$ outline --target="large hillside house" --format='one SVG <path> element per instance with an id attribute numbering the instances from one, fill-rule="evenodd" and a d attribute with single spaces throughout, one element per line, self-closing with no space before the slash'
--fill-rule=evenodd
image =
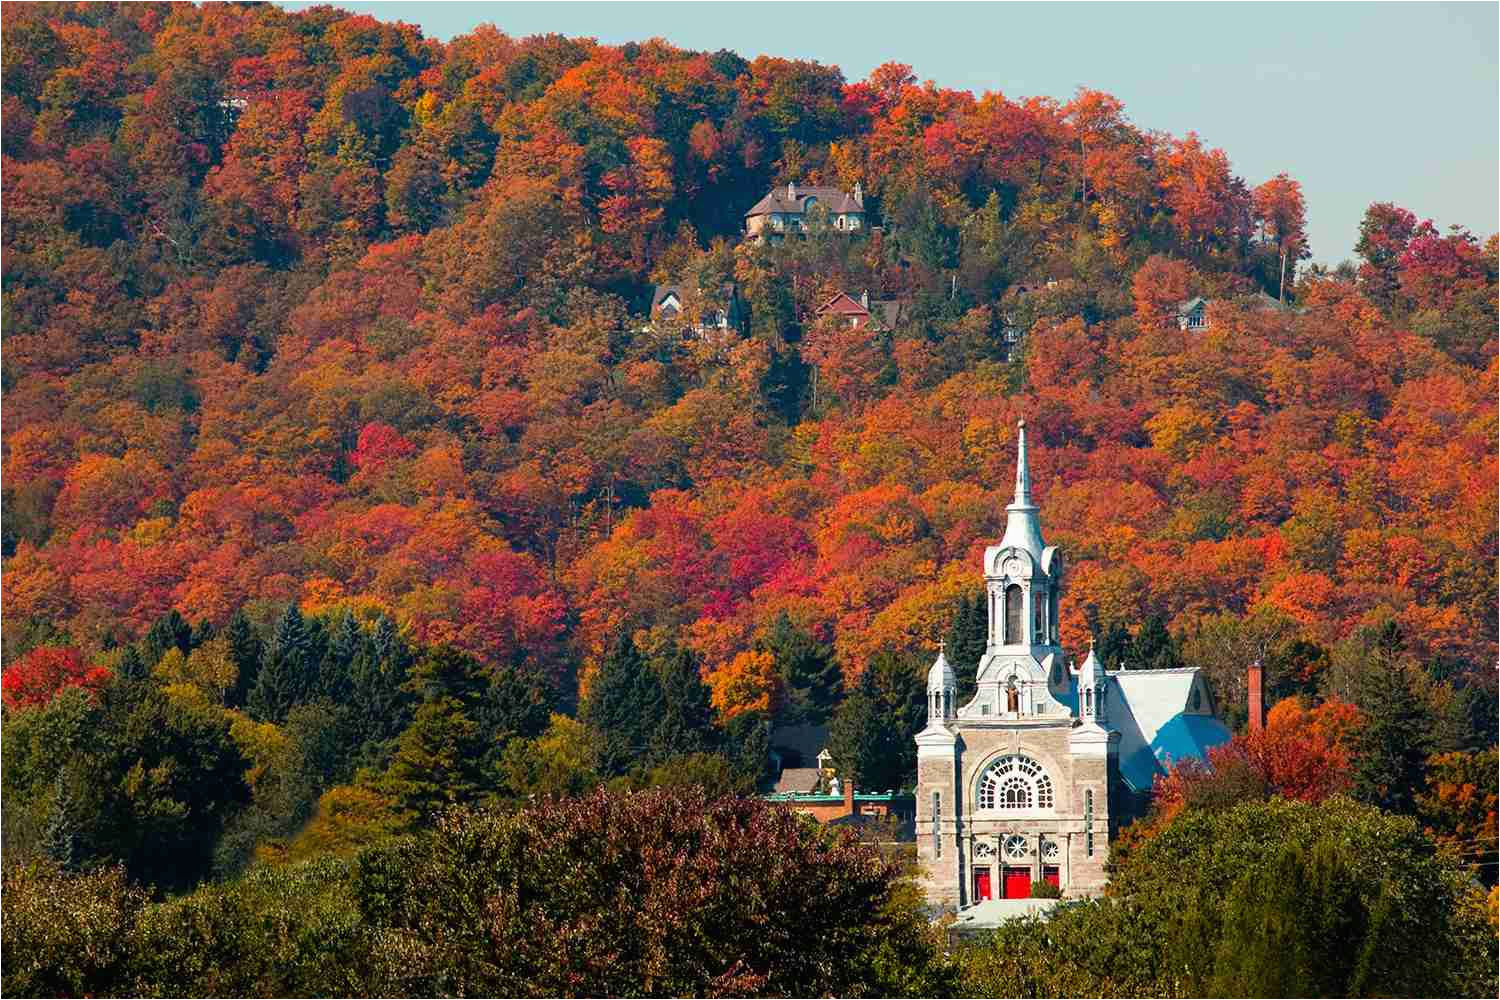
<path id="1" fill-rule="evenodd" d="M 1214 715 L 1208 688 L 1196 669 L 1109 671 L 1090 653 L 1081 665 L 1070 662 L 1059 643 L 1058 600 L 1065 573 L 1061 552 L 1043 541 L 1038 508 L 1031 499 L 1024 422 L 1020 425 L 1015 492 L 1003 538 L 984 552 L 983 569 L 988 595 L 988 642 L 977 671 L 977 693 L 966 705 L 957 705 L 956 673 L 941 652 L 928 674 L 928 724 L 916 737 L 918 768 L 916 834 L 928 902 L 944 909 L 964 908 L 987 900 L 1029 896 L 1032 881 L 1052 882 L 1067 896 L 1091 895 L 1103 890 L 1111 841 L 1122 823 L 1143 811 L 1154 779 L 1171 762 L 1205 755 L 1208 748 L 1227 741 L 1231 734 Z"/>
<path id="2" fill-rule="evenodd" d="M 786 186 L 773 188 L 744 215 L 747 237 L 762 240 L 777 240 L 790 233 L 807 232 L 813 215 L 821 215 L 828 227 L 840 232 L 860 232 L 867 228 L 862 186 L 857 182 L 851 194 L 838 188 L 823 186 L 802 186 L 790 181 Z"/>
<path id="3" fill-rule="evenodd" d="M 814 314 L 816 322 L 829 321 L 851 329 L 868 329 L 873 333 L 890 332 L 910 314 L 911 299 L 871 300 L 867 290 L 861 292 L 857 298 L 842 291 L 831 298 L 817 309 Z"/>

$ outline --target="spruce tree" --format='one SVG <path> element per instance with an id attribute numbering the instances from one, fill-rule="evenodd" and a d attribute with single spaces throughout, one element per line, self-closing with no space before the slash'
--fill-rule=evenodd
<path id="1" fill-rule="evenodd" d="M 717 740 L 709 689 L 702 679 L 699 665 L 692 653 L 674 644 L 661 665 L 660 679 L 663 697 L 663 712 L 650 738 L 652 764 L 659 764 L 673 757 L 710 751 L 716 748 Z"/>
<path id="2" fill-rule="evenodd" d="M 1410 814 L 1414 809 L 1416 795 L 1424 789 L 1427 759 L 1432 748 L 1434 719 L 1428 704 L 1416 687 L 1407 664 L 1394 657 L 1379 657 L 1360 680 L 1355 700 L 1366 720 L 1357 731 L 1353 764 L 1355 797 L 1395 813 Z"/>
<path id="3" fill-rule="evenodd" d="M 1177 650 L 1177 643 L 1167 629 L 1164 619 L 1158 615 L 1153 615 L 1145 620 L 1131 644 L 1127 669 L 1175 669 L 1183 665 Z"/>
<path id="4" fill-rule="evenodd" d="M 1097 661 L 1107 670 L 1121 670 L 1134 659 L 1131 635 L 1123 623 L 1114 620 L 1095 637 L 1094 652 Z"/>
<path id="5" fill-rule="evenodd" d="M 339 705 L 347 703 L 351 695 L 353 683 L 352 672 L 354 662 L 364 643 L 364 633 L 354 616 L 346 610 L 340 617 L 335 625 L 319 674 L 321 696 Z"/>
<path id="6" fill-rule="evenodd" d="M 987 648 L 989 627 L 987 603 L 984 593 L 980 592 L 972 597 L 960 597 L 954 618 L 946 638 L 945 656 L 954 669 L 957 683 L 957 704 L 962 705 L 971 700 L 977 689 L 977 669 Z"/>
<path id="7" fill-rule="evenodd" d="M 43 835 L 41 849 L 43 854 L 66 870 L 76 870 L 83 858 L 83 851 L 76 806 L 67 781 L 63 772 L 59 772 L 55 781 L 50 814 Z"/>
<path id="8" fill-rule="evenodd" d="M 841 672 L 830 648 L 793 623 L 789 615 L 783 611 L 776 619 L 760 648 L 772 654 L 786 691 L 788 721 L 803 722 L 818 725 L 826 722 L 838 698 L 842 684 Z"/>
<path id="9" fill-rule="evenodd" d="M 178 648 L 185 657 L 192 651 L 192 628 L 175 608 L 156 621 L 148 631 L 142 642 L 143 657 L 148 667 L 153 667 L 171 648 Z"/>
<path id="10" fill-rule="evenodd" d="M 255 684 L 246 701 L 246 708 L 250 716 L 257 721 L 280 723 L 284 722 L 288 710 L 300 700 L 299 696 L 303 686 L 301 681 L 293 675 L 295 668 L 290 658 L 283 656 L 270 656 L 260 670 Z"/>
<path id="11" fill-rule="evenodd" d="M 274 664 L 279 665 L 283 685 L 289 693 L 293 704 L 302 702 L 317 690 L 316 661 L 313 656 L 315 641 L 312 630 L 294 600 L 278 621 L 266 651 L 263 670 Z"/>
<path id="12" fill-rule="evenodd" d="M 133 644 L 125 646 L 115 673 L 121 682 L 132 683 L 145 680 L 149 675 L 149 669 Z"/>
<path id="13" fill-rule="evenodd" d="M 228 698 L 230 707 L 243 706 L 257 682 L 262 658 L 262 644 L 259 635 L 241 608 L 231 618 L 224 632 L 229 644 L 230 654 L 237 668 L 237 679 Z"/>
<path id="14" fill-rule="evenodd" d="M 631 636 L 622 635 L 593 678 L 580 718 L 598 733 L 599 771 L 606 776 L 621 775 L 645 755 L 653 731 L 660 721 L 664 705 L 661 686 L 655 674 L 647 667 Z"/>

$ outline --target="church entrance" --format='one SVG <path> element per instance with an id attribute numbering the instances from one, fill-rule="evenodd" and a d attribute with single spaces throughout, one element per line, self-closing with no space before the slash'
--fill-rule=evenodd
<path id="1" fill-rule="evenodd" d="M 991 877 L 990 868 L 986 866 L 975 867 L 973 876 L 974 884 L 974 901 L 977 902 L 992 899 Z"/>
<path id="2" fill-rule="evenodd" d="M 1043 866 L 1042 872 L 1043 880 L 1055 887 L 1060 888 L 1060 871 L 1058 866 Z"/>
<path id="3" fill-rule="evenodd" d="M 1003 868 L 1003 899 L 1026 898 L 1030 896 L 1031 882 L 1031 869 L 1024 867 L 1008 867 Z"/>

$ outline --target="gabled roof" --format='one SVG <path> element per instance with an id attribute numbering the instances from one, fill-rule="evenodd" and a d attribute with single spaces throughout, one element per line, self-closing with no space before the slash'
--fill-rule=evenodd
<path id="1" fill-rule="evenodd" d="M 870 315 L 870 311 L 857 299 L 845 292 L 839 292 L 817 309 L 814 315 L 821 316 L 829 312 L 848 316 Z"/>
<path id="2" fill-rule="evenodd" d="M 1167 670 L 1122 670 L 1108 674 L 1115 694 L 1107 714 L 1107 727 L 1120 731 L 1119 760 L 1122 777 L 1137 791 L 1148 791 L 1156 774 L 1187 757 L 1203 758 L 1210 747 L 1229 741 L 1230 731 L 1212 715 L 1212 706 L 1196 667 Z M 1193 708 L 1191 697 L 1196 686 L 1200 693 L 1199 705 Z"/>
<path id="3" fill-rule="evenodd" d="M 817 787 L 821 776 L 818 768 L 814 767 L 784 768 L 773 790 L 777 793 L 806 793 L 813 792 Z"/>
<path id="4" fill-rule="evenodd" d="M 807 209 L 809 200 L 814 200 L 832 214 L 864 213 L 864 206 L 854 196 L 836 187 L 792 185 L 775 187 L 749 210 L 745 213 L 745 217 L 773 214 L 803 214 Z"/>
<path id="5" fill-rule="evenodd" d="M 1184 317 L 1199 309 L 1207 305 L 1207 300 L 1201 297 L 1194 297 L 1179 303 L 1176 314 L 1180 317 Z"/>

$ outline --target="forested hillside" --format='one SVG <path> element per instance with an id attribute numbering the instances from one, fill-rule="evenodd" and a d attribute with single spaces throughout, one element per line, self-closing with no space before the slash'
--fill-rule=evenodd
<path id="1" fill-rule="evenodd" d="M 615 683 L 621 704 L 671 705 L 684 732 L 724 732 L 742 763 L 764 720 L 826 719 L 846 689 L 905 712 L 905 689 L 980 591 L 979 552 L 1002 532 L 1019 418 L 1032 430 L 1032 478 L 1048 535 L 1069 557 L 1063 644 L 1080 655 L 1095 634 L 1124 666 L 1201 665 L 1231 723 L 1243 719 L 1243 666 L 1264 658 L 1273 691 L 1372 704 L 1367 675 L 1399 671 L 1436 749 L 1480 749 L 1493 740 L 1496 544 L 1496 244 L 1378 203 L 1366 218 L 1353 266 L 1311 267 L 1296 180 L 1236 177 L 1227 153 L 1135 123 L 1109 94 L 1083 89 L 1071 101 L 942 90 L 892 62 L 858 82 L 817 63 L 479 30 L 446 43 L 328 7 L 25 4 L 4 9 L 4 558 L 7 733 L 32 770 L 5 779 L 31 808 L 31 843 L 63 807 L 55 728 L 115 712 L 111 733 L 178 732 L 197 754 L 204 830 L 235 830 L 242 854 L 363 766 L 407 809 L 475 799 L 508 779 L 514 794 L 628 770 L 642 746 L 711 751 L 714 740 L 646 733 L 588 711 L 591 684 Z M 874 228 L 858 235 L 819 227 L 775 245 L 744 241 L 741 218 L 769 189 L 790 183 L 862 188 Z M 876 334 L 816 321 L 816 308 L 838 291 L 909 302 L 896 328 Z M 700 337 L 689 327 L 733 282 L 748 328 Z M 60 686 L 103 690 L 151 678 L 158 700 L 58 699 Z M 689 288 L 679 321 L 647 322 L 655 283 Z M 585 724 L 614 745 L 557 779 L 535 769 L 585 751 Z M 157 872 L 145 826 L 118 842 L 140 876 Z M 130 797 L 138 753 L 93 748 Z M 1181 329 L 1178 303 L 1207 298 L 1208 327 Z M 432 785 L 439 749 L 477 744 L 484 764 L 451 755 Z M 295 750 L 307 784 L 266 778 Z M 353 703 L 365 732 L 327 721 Z M 233 731 L 211 755 L 193 733 Z M 502 757 L 512 736 L 536 753 Z M 655 693 L 631 684 L 650 664 Z"/>

